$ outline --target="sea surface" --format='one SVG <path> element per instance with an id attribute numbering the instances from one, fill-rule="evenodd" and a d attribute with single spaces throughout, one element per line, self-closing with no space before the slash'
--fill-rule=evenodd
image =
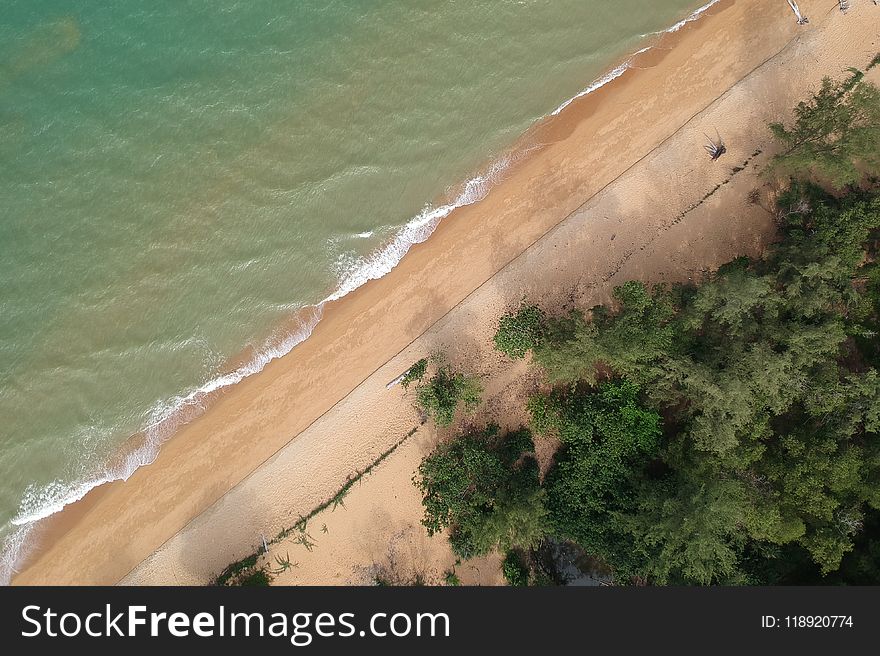
<path id="1" fill-rule="evenodd" d="M 78 0 L 4 0 L 0 28 L 0 540 L 5 540 L 0 582 L 33 540 L 27 528 L 104 481 L 122 478 L 149 461 L 177 424 L 197 412 L 206 392 L 235 383 L 308 336 L 325 302 L 387 272 L 455 206 L 478 201 L 504 173 L 512 144 L 531 125 L 625 68 L 613 68 L 646 44 L 645 35 L 671 28 L 703 4 L 688 0 L 128 0 L 101 3 Z"/>

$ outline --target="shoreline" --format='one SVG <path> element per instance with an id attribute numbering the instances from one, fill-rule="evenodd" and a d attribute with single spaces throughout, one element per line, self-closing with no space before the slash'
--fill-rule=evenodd
<path id="1" fill-rule="evenodd" d="M 614 101 L 640 102 L 638 90 L 630 82 L 651 74 L 665 84 L 664 66 L 683 78 L 691 62 L 679 41 L 690 42 L 698 54 L 707 48 L 696 36 L 709 26 L 723 32 L 711 19 L 740 4 L 737 19 L 743 27 L 749 23 L 747 1 L 725 2 L 674 35 L 676 48 L 667 43 L 633 68 L 645 74 L 628 76 L 572 103 L 571 110 L 538 125 L 531 137 L 550 141 L 540 151 L 517 166 L 481 203 L 460 208 L 437 228 L 434 239 L 415 246 L 393 271 L 327 306 L 326 317 L 292 354 L 269 363 L 261 373 L 246 379 L 221 396 L 206 413 L 181 429 L 179 435 L 166 443 L 154 465 L 137 470 L 127 483 L 100 486 L 102 492 L 69 507 L 46 532 L 47 545 L 15 582 L 39 581 L 114 582 L 225 495 L 258 467 L 298 441 L 290 439 L 313 427 L 344 399 L 349 400 L 367 380 L 437 324 L 473 292 L 568 217 L 585 202 L 652 151 L 694 115 L 690 110 L 715 101 L 709 87 L 684 103 L 655 86 L 658 97 L 674 106 L 646 135 L 618 134 L 608 125 L 627 122 L 615 114 Z M 353 445 L 359 447 L 332 463 L 322 462 L 333 457 L 319 448 L 312 456 L 327 475 L 326 487 L 334 487 L 370 459 L 382 439 L 358 441 L 356 432 Z M 726 68 L 726 83 L 718 86 L 724 92 L 753 69 L 735 61 Z M 53 554 L 91 562 L 82 572 L 58 574 L 62 567 Z M 748 63 L 761 64 L 760 54 L 776 50 L 753 35 Z M 400 302 L 420 306 L 416 317 L 388 316 Z M 597 143 L 591 128 L 618 147 L 624 139 L 631 162 L 612 146 Z M 466 275 L 450 278 L 449 269 L 462 261 L 473 267 Z M 586 141 L 605 155 L 584 157 L 579 151 Z M 480 220 L 495 213 L 529 220 L 507 225 L 502 218 Z M 350 366 L 328 372 L 327 359 Z M 632 104 L 630 113 L 645 118 L 647 111 Z M 480 244 L 496 245 L 496 252 L 487 257 Z M 827 6 L 829 2 L 814 2 L 808 11 Z M 799 33 L 793 24 L 784 43 Z M 560 169 L 566 166 L 579 169 L 576 176 Z M 95 550 L 85 543 L 99 534 Z M 446 285 L 430 284 L 438 274 Z M 553 198 L 543 183 L 550 179 Z M 147 500 L 143 488 L 156 492 Z M 134 536 L 133 544 L 118 534 Z M 307 407 L 306 420 L 297 414 Z M 448 248 L 449 243 L 461 244 L 463 248 Z M 760 20 L 771 22 L 765 13 Z"/>
<path id="2" fill-rule="evenodd" d="M 490 159 L 471 177 L 457 187 L 458 191 L 429 204 L 397 231 L 390 241 L 363 259 L 358 266 L 340 279 L 334 291 L 317 303 L 299 308 L 292 317 L 274 330 L 271 337 L 258 347 L 247 347 L 234 357 L 214 376 L 197 387 L 156 403 L 149 412 L 150 419 L 147 425 L 129 438 L 111 454 L 101 474 L 78 482 L 65 496 L 26 514 L 20 513 L 9 522 L 21 531 L 19 543 L 40 533 L 46 533 L 44 524 L 55 524 L 53 516 L 80 502 L 95 490 L 118 481 L 125 482 L 141 467 L 150 465 L 155 461 L 163 444 L 172 439 L 178 430 L 210 408 L 219 396 L 248 377 L 258 374 L 272 361 L 286 356 L 310 336 L 321 319 L 326 306 L 340 300 L 367 282 L 383 277 L 399 264 L 410 248 L 429 239 L 442 221 L 458 210 L 481 201 L 508 172 L 542 145 L 531 143 L 528 137 L 574 102 L 599 90 L 623 75 L 635 64 L 638 58 L 658 46 L 664 36 L 675 33 L 713 9 L 715 5 L 732 0 L 709 0 L 669 28 L 642 35 L 642 39 L 653 43 L 623 57 L 605 74 L 549 112 L 538 118 L 509 148 Z M 29 555 L 14 561 L 20 565 L 28 563 Z M 4 563 L 0 563 L 0 583 L 3 579 Z M 5 560 L 12 554 L 2 553 Z"/>

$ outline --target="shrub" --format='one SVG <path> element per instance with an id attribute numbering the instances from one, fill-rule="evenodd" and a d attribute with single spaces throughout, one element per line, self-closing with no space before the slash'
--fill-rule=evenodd
<path id="1" fill-rule="evenodd" d="M 422 493 L 425 515 L 422 522 L 432 535 L 448 527 L 450 531 L 450 543 L 455 553 L 462 558 L 469 558 L 487 553 L 497 546 L 507 549 L 514 547 L 529 548 L 543 537 L 546 513 L 543 502 L 543 491 L 539 487 L 537 463 L 531 455 L 533 448 L 530 434 L 525 429 L 499 437 L 497 426 L 490 426 L 485 431 L 468 433 L 440 446 L 421 463 L 415 482 Z"/>
<path id="2" fill-rule="evenodd" d="M 263 568 L 259 568 L 246 573 L 239 577 L 233 585 L 248 587 L 253 586 L 265 587 L 270 585 L 273 579 L 271 575 Z"/>
<path id="3" fill-rule="evenodd" d="M 442 427 L 449 426 L 453 422 L 456 410 L 461 403 L 468 410 L 473 410 L 479 403 L 482 389 L 476 378 L 457 373 L 446 367 L 441 367 L 435 375 L 426 383 L 420 384 L 417 389 L 417 403 L 429 416 L 433 418 L 437 425 Z"/>
<path id="4" fill-rule="evenodd" d="M 502 573 L 509 586 L 517 587 L 523 587 L 528 586 L 529 580 L 529 569 L 523 562 L 519 554 L 514 549 L 507 552 L 502 564 Z"/>
<path id="5" fill-rule="evenodd" d="M 427 369 L 428 362 L 428 358 L 422 358 L 410 367 L 401 379 L 400 383 L 406 390 L 412 382 L 421 381 L 425 374 Z"/>
<path id="6" fill-rule="evenodd" d="M 452 586 L 454 587 L 461 586 L 461 581 L 454 570 L 449 570 L 444 573 L 444 581 L 447 586 Z"/>
<path id="7" fill-rule="evenodd" d="M 538 346 L 543 342 L 547 329 L 547 321 L 544 312 L 536 306 L 523 304 L 517 312 L 507 314 L 500 319 L 499 327 L 494 337 L 495 348 L 512 359 L 522 359 L 528 351 Z"/>

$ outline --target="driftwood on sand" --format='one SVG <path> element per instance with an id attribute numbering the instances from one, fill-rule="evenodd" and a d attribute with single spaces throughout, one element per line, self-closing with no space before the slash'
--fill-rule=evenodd
<path id="1" fill-rule="evenodd" d="M 809 19 L 802 14 L 795 0 L 788 0 L 789 5 L 795 14 L 796 18 L 799 25 L 803 25 L 809 23 Z"/>
<path id="2" fill-rule="evenodd" d="M 711 157 L 712 161 L 719 159 L 724 154 L 727 152 L 726 145 L 721 137 L 716 132 L 717 136 L 714 140 L 706 134 L 708 142 L 704 147 Z"/>

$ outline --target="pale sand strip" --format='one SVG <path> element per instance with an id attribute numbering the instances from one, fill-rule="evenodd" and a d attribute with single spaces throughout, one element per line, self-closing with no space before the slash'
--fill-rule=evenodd
<path id="1" fill-rule="evenodd" d="M 838 74 L 847 64 L 863 65 L 877 49 L 874 6 L 856 7 L 845 18 L 834 13 L 830 0 L 800 3 L 813 21 L 809 29 L 797 28 L 785 3 L 741 0 L 722 7 L 676 36 L 677 47 L 642 58 L 646 68 L 577 103 L 532 136 L 551 143 L 521 165 L 484 202 L 455 213 L 425 245 L 414 248 L 395 271 L 332 306 L 310 340 L 260 374 L 235 387 L 166 445 L 156 464 L 139 470 L 127 483 L 108 486 L 66 515 L 71 518 L 15 583 L 114 583 L 161 545 L 125 582 L 201 582 L 256 546 L 261 532 L 270 536 L 332 494 L 351 471 L 362 468 L 416 424 L 416 415 L 399 388 L 387 393 L 384 385 L 417 358 L 443 345 L 454 360 L 486 375 L 491 406 L 505 404 L 504 390 L 517 372 L 487 348 L 496 317 L 524 294 L 537 298 L 561 297 L 574 285 L 580 298 L 601 299 L 607 292 L 607 277 L 623 265 L 628 276 L 713 266 L 739 252 L 756 250 L 768 234 L 767 222 L 749 220 L 762 214 L 741 200 L 729 220 L 698 219 L 724 197 L 747 194 L 746 171 L 668 232 L 662 227 L 720 182 L 766 140 L 765 121 L 784 112 L 825 74 Z M 346 510 L 313 522 L 311 531 L 322 546 L 305 555 L 316 560 L 294 571 L 294 581 L 313 582 L 360 580 L 354 571 L 380 558 L 398 528 L 421 540 L 409 480 L 420 452 L 436 438 L 426 427 L 352 493 Z M 488 283 L 492 275 L 562 219 L 652 150 L 652 155 Z M 718 166 L 708 166 L 701 149 L 704 133 L 717 127 L 725 133 L 732 151 Z M 758 66 L 745 82 L 723 93 Z M 270 456 L 244 483 L 234 486 Z M 321 522 L 334 529 L 321 535 Z M 376 490 L 380 476 L 390 481 Z M 748 234 L 751 248 L 740 242 Z"/>

